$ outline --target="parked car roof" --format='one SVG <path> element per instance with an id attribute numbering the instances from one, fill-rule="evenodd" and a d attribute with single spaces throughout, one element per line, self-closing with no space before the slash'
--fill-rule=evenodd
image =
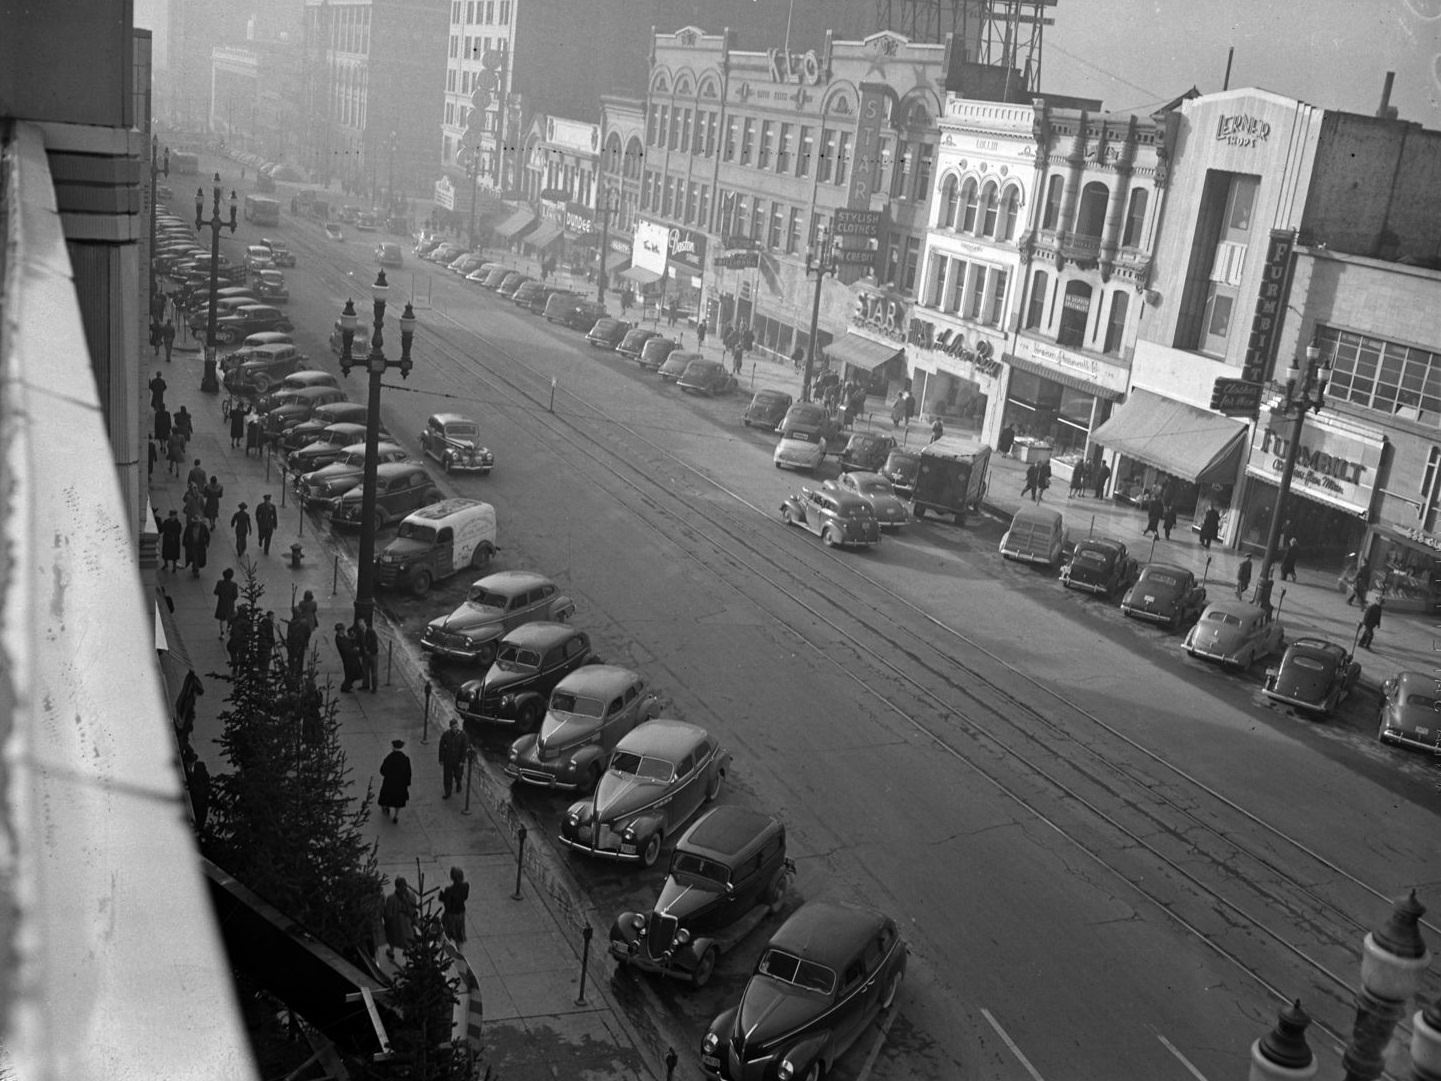
<path id="1" fill-rule="evenodd" d="M 872 910 L 825 901 L 812 901 L 802 906 L 777 931 L 770 941 L 768 948 L 784 950 L 801 957 L 827 965 L 838 973 L 849 960 L 872 939 L 878 930 L 886 921 L 886 917 Z"/>
<path id="2" fill-rule="evenodd" d="M 635 754 L 677 762 L 708 737 L 704 728 L 683 721 L 662 718 L 648 721 L 638 726 L 624 736 L 616 746 L 616 752 L 628 751 Z"/>
<path id="3" fill-rule="evenodd" d="M 523 624 L 510 631 L 502 640 L 506 643 L 543 652 L 555 645 L 565 641 L 580 632 L 570 624 L 551 621 L 537 621 Z"/>
<path id="4" fill-rule="evenodd" d="M 727 864 L 744 855 L 772 832 L 780 828 L 779 822 L 771 816 L 741 805 L 727 804 L 716 807 L 695 823 L 679 842 L 679 847 Z"/>
<path id="5" fill-rule="evenodd" d="M 601 664 L 588 666 L 566 676 L 557 687 L 557 692 L 563 691 L 568 693 L 595 697 L 607 700 L 629 688 L 639 677 L 636 672 L 618 666 Z"/>

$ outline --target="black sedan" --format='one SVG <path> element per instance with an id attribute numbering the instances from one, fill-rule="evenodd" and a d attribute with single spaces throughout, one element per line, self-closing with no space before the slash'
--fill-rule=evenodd
<path id="1" fill-rule="evenodd" d="M 1138 562 L 1128 554 L 1127 546 L 1119 540 L 1108 538 L 1093 538 L 1077 542 L 1071 560 L 1061 568 L 1061 581 L 1066 588 L 1106 596 L 1128 588 L 1135 582 L 1139 573 Z"/>
<path id="2" fill-rule="evenodd" d="M 494 660 L 484 677 L 464 682 L 456 693 L 457 712 L 467 721 L 504 726 L 520 734 L 539 730 L 551 692 L 566 676 L 583 666 L 600 663 L 587 633 L 562 622 L 537 621 L 516 626 L 498 644 Z"/>
<path id="3" fill-rule="evenodd" d="M 792 395 L 771 388 L 757 391 L 742 415 L 743 424 L 747 427 L 758 427 L 773 432 L 783 419 L 793 403 Z"/>
<path id="4" fill-rule="evenodd" d="M 1441 680 L 1436 675 L 1413 671 L 1399 673 L 1383 683 L 1378 737 L 1381 742 L 1398 744 L 1436 754 L 1441 753 Z"/>
<path id="5" fill-rule="evenodd" d="M 616 350 L 631 329 L 630 323 L 622 320 L 606 317 L 598 320 L 586 335 L 586 339 L 592 346 L 612 351 Z"/>
<path id="6" fill-rule="evenodd" d="M 1133 586 L 1126 592 L 1121 603 L 1123 615 L 1143 621 L 1162 624 L 1172 630 L 1176 630 L 1199 617 L 1206 604 L 1206 590 L 1197 583 L 1194 573 L 1178 566 L 1163 564 L 1151 564 L 1146 566 Z"/>
<path id="7" fill-rule="evenodd" d="M 1318 637 L 1301 637 L 1293 641 L 1287 648 L 1278 667 L 1268 669 L 1262 691 L 1269 699 L 1313 714 L 1328 715 L 1351 693 L 1359 680 L 1362 667 L 1343 646 Z"/>

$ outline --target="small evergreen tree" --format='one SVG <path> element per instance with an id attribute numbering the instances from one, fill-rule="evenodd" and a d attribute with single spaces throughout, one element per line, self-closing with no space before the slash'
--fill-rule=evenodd
<path id="1" fill-rule="evenodd" d="M 388 1003 L 399 1017 L 389 1031 L 394 1058 L 384 1071 L 387 1076 L 415 1081 L 472 1081 L 477 1072 L 477 1057 L 471 1046 L 462 1038 L 452 1042 L 453 1007 L 459 1002 L 460 978 L 452 966 L 451 946 L 443 931 L 434 891 L 421 892 L 413 942 L 404 952 L 404 964 L 394 980 Z"/>
<path id="2" fill-rule="evenodd" d="M 372 791 L 359 800 L 349 794 L 350 771 L 340 741 L 337 704 L 326 687 L 318 686 L 313 662 L 301 665 L 299 680 L 288 679 L 284 642 L 278 627 L 265 632 L 264 589 L 248 564 L 231 640 L 233 665 L 229 675 L 211 674 L 231 682 L 220 745 L 230 770 L 213 778 L 210 814 L 200 842 L 205 855 L 344 956 L 373 956 L 383 881 L 377 865 L 375 846 L 364 839 Z"/>

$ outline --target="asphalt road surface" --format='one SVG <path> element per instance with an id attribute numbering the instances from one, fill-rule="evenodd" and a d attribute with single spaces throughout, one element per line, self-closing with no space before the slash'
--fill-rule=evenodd
<path id="1" fill-rule="evenodd" d="M 1417 885 L 1424 901 L 1441 901 L 1436 780 L 1428 762 L 1403 762 L 1374 748 L 1375 700 L 1357 699 L 1326 725 L 1266 706 L 1258 684 L 1184 659 L 1170 635 L 1123 620 L 1115 608 L 1064 592 L 1053 578 L 999 559 L 1000 523 L 915 524 L 868 552 L 832 551 L 779 521 L 781 497 L 835 473 L 829 462 L 815 479 L 774 469 L 773 437 L 739 425 L 744 399 L 692 399 L 627 361 L 407 253 L 407 266 L 391 276 L 387 349 L 397 355 L 399 310 L 412 289 L 421 298 L 413 375 L 388 374 L 382 415 L 390 431 L 410 445 L 431 411 L 473 414 L 498 463 L 490 477 L 436 475 L 445 491 L 486 499 L 498 508 L 501 550 L 494 566 L 548 572 L 572 597 L 604 660 L 641 670 L 662 694 L 668 714 L 708 727 L 735 757 L 722 797 L 779 815 L 799 870 L 793 902 L 822 897 L 870 904 L 896 917 L 912 951 L 908 979 L 893 1017 L 854 1046 L 834 1076 L 844 1079 L 1219 1079 L 1245 1076 L 1250 1042 L 1270 1029 L 1281 1001 L 1299 997 L 1314 1018 L 1310 1041 L 1328 1075 L 1349 1033 L 1362 934 L 1384 921 L 1394 897 Z M 282 237 L 300 257 L 289 279 L 298 341 L 321 366 L 334 366 L 324 340 L 346 297 L 355 297 L 365 341 L 377 233 L 327 241 L 316 226 L 286 217 L 280 228 L 243 227 L 223 246 L 233 254 L 261 233 Z M 695 1056 L 708 1019 L 737 996 L 771 923 L 726 955 L 707 989 L 619 973 L 612 980 L 638 1021 L 683 1052 L 680 1077 L 699 1076 Z M 617 911 L 648 906 L 662 875 L 557 853 L 593 905 L 599 945 Z M 453 607 L 467 583 L 453 579 L 424 599 L 384 598 L 414 644 L 426 620 Z M 568 797 L 516 792 L 553 827 Z M 364 371 L 350 375 L 351 398 L 364 399 Z M 447 668 L 437 674 L 451 688 L 471 673 Z M 505 740 L 495 740 L 489 759 L 497 777 Z M 1422 996 L 1441 993 L 1433 972 Z"/>

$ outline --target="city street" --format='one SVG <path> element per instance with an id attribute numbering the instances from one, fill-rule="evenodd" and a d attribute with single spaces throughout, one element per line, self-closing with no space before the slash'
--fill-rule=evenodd
<path id="1" fill-rule="evenodd" d="M 780 816 L 799 870 L 793 901 L 827 898 L 872 905 L 897 919 L 912 956 L 895 1014 L 853 1048 L 834 1075 L 845 1080 L 1244 1077 L 1251 1041 L 1269 1031 L 1281 1002 L 1298 997 L 1315 1020 L 1308 1037 L 1328 1077 L 1349 1034 L 1361 939 L 1412 886 L 1426 902 L 1438 898 L 1438 795 L 1431 763 L 1374 743 L 1375 695 L 1358 694 L 1328 723 L 1267 706 L 1256 669 L 1241 678 L 1187 660 L 1173 636 L 1123 619 L 1118 609 L 1064 591 L 1053 577 L 1000 559 L 1001 522 L 982 515 L 963 528 L 926 520 L 864 552 L 834 550 L 779 521 L 781 498 L 836 473 L 829 461 L 814 479 L 772 468 L 773 436 L 739 425 L 746 397 L 691 398 L 630 362 L 408 254 L 393 274 L 385 344 L 394 356 L 404 300 L 416 297 L 415 368 L 407 382 L 388 374 L 382 416 L 390 432 L 414 451 L 427 414 L 448 410 L 475 416 L 497 463 L 491 476 L 434 476 L 445 492 L 488 500 L 498 509 L 500 550 L 493 569 L 536 569 L 559 582 L 604 659 L 644 673 L 672 715 L 708 728 L 735 757 L 721 796 Z M 347 297 L 360 314 L 357 352 L 367 339 L 376 234 L 348 230 L 342 242 L 286 214 L 279 228 L 244 226 L 221 246 L 232 258 L 262 233 L 284 239 L 300 259 L 288 274 L 296 341 L 318 367 L 336 369 L 325 338 Z M 711 1017 L 736 999 L 772 923 L 726 957 L 702 991 L 621 973 L 593 953 L 592 967 L 654 1045 L 680 1050 L 679 1078 L 699 1077 L 698 1044 Z M 599 945 L 616 912 L 650 903 L 662 874 L 572 856 L 550 853 L 588 900 Z M 396 663 L 425 669 L 417 639 L 427 620 L 450 610 L 469 583 L 461 575 L 421 598 L 381 597 L 397 638 Z M 354 538 L 335 541 L 321 519 L 304 523 L 307 558 L 327 565 L 320 538 L 341 552 L 340 578 L 353 580 Z M 524 792 L 517 803 L 554 829 L 567 797 Z M 442 718 L 457 682 L 479 672 L 435 670 Z M 504 738 L 487 744 L 488 786 L 501 793 Z M 299 524 L 293 503 L 283 511 L 276 546 L 287 548 Z M 194 353 L 176 359 L 172 384 L 200 373 Z M 365 397 L 363 369 L 342 383 L 354 401 Z M 778 365 L 748 360 L 743 387 Z M 220 426 L 220 399 L 200 421 Z M 1433 971 L 1421 997 L 1441 991 Z"/>

